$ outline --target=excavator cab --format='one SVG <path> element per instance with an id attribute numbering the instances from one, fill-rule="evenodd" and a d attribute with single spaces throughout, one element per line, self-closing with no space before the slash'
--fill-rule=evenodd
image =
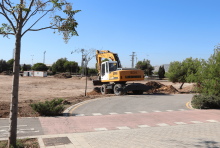
<path id="1" fill-rule="evenodd" d="M 117 61 L 105 61 L 107 62 L 103 62 L 101 65 L 101 80 L 109 80 L 109 74 L 112 72 L 117 70 Z"/>

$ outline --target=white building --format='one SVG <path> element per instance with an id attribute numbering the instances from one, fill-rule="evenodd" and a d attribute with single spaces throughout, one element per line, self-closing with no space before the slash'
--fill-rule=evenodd
<path id="1" fill-rule="evenodd" d="M 47 77 L 47 72 L 45 71 L 24 71 L 23 74 L 23 76 L 30 77 Z"/>

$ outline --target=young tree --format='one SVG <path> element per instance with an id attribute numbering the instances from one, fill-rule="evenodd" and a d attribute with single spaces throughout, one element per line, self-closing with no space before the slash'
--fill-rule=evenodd
<path id="1" fill-rule="evenodd" d="M 38 63 L 34 64 L 31 68 L 32 70 L 37 71 L 47 71 L 48 69 L 48 67 L 43 63 Z"/>
<path id="2" fill-rule="evenodd" d="M 10 120 L 9 139 L 8 146 L 12 145 L 12 146 L 16 147 L 17 120 L 17 111 L 18 97 L 19 75 L 19 63 L 20 59 L 21 39 L 27 32 L 34 31 L 38 31 L 46 29 L 55 29 L 59 31 L 57 32 L 62 32 L 64 37 L 63 38 L 66 44 L 71 36 L 78 35 L 75 29 L 78 24 L 72 16 L 81 10 L 72 11 L 72 4 L 67 2 L 66 0 L 51 0 L 44 2 L 44 0 L 30 0 L 29 6 L 27 8 L 26 6 L 28 2 L 24 0 L 17 1 L 15 2 L 11 0 L 2 0 L 0 3 L 0 14 L 6 19 L 9 24 L 5 23 L 2 24 L 2 27 L 0 27 L 0 33 L 4 37 L 8 37 L 8 35 L 15 35 L 15 51 L 13 72 L 13 85 L 12 90 Z M 49 26 L 42 28 L 36 29 L 32 29 L 32 27 L 46 15 L 50 12 L 53 16 L 52 17 L 52 21 Z M 33 23 L 27 30 L 23 31 L 24 27 L 30 19 L 32 17 L 38 12 L 42 12 L 42 16 Z M 62 10 L 64 6 L 66 6 L 63 12 L 68 16 L 65 18 L 55 14 L 56 10 Z M 50 6 L 47 4 L 52 4 Z"/>
<path id="3" fill-rule="evenodd" d="M 195 74 L 198 70 L 199 64 L 200 66 L 200 61 L 196 58 L 197 59 L 192 59 L 192 58 L 193 57 L 187 58 L 181 62 L 175 61 L 170 63 L 170 66 L 167 74 L 166 75 L 171 82 L 175 83 L 178 82 L 183 84 L 180 86 L 180 88 L 181 90 L 184 83 L 189 82 L 193 82 L 188 80 L 187 79 L 188 75 L 189 77 L 189 73 Z"/>
<path id="4" fill-rule="evenodd" d="M 159 69 L 158 74 L 160 79 L 164 78 L 165 71 L 164 66 L 165 65 L 159 67 Z"/>
<path id="5" fill-rule="evenodd" d="M 196 82 L 198 87 L 197 86 L 197 91 L 200 93 L 206 94 L 219 96 L 220 94 L 220 49 L 219 44 L 218 44 L 214 50 L 214 54 L 209 57 L 208 61 L 203 60 L 205 59 L 200 60 L 200 64 L 197 71 L 188 71 L 188 75 L 187 80 L 191 82 Z"/>
<path id="6" fill-rule="evenodd" d="M 154 67 L 150 64 L 150 60 L 145 60 L 145 59 L 142 61 L 138 61 L 138 62 L 135 67 L 135 68 L 143 70 L 145 74 L 149 75 L 148 76 L 153 74 Z"/>

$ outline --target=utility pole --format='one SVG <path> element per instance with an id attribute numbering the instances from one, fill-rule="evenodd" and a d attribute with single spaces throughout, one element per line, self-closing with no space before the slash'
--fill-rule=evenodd
<path id="1" fill-rule="evenodd" d="M 82 58 L 81 69 L 82 67 L 81 72 L 81 76 L 85 75 L 84 74 L 84 62 L 82 61 L 85 61 L 84 54 L 83 56 L 84 49 L 81 49 L 82 54 Z"/>
<path id="2" fill-rule="evenodd" d="M 149 64 L 147 65 L 148 69 L 148 78 L 149 76 Z M 148 56 L 150 55 L 147 55 L 147 59 L 148 61 Z"/>
<path id="3" fill-rule="evenodd" d="M 132 63 L 132 66 L 130 67 L 134 68 L 134 55 L 135 57 L 134 53 L 136 52 L 132 52 L 132 55 L 129 56 L 132 56 L 132 61 L 131 59 Z"/>
<path id="4" fill-rule="evenodd" d="M 137 60 L 138 62 L 137 57 L 137 53 L 136 56 L 136 66 L 137 64 Z"/>
<path id="5" fill-rule="evenodd" d="M 33 56 L 35 55 L 31 55 L 32 57 L 32 67 L 33 65 Z"/>
<path id="6" fill-rule="evenodd" d="M 46 51 L 44 51 L 44 57 L 43 62 L 45 65 L 45 55 Z"/>

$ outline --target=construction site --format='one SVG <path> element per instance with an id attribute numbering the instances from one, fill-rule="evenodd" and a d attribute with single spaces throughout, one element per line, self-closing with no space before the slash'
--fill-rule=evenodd
<path id="1" fill-rule="evenodd" d="M 65 73 L 61 73 L 53 76 L 43 77 L 19 77 L 19 82 L 18 113 L 18 117 L 36 117 L 41 116 L 33 110 L 29 105 L 31 103 L 45 102 L 46 100 L 50 101 L 55 98 L 59 98 L 66 99 L 62 102 L 65 103 L 64 107 L 66 108 L 80 102 L 87 100 L 103 97 L 110 97 L 116 95 L 113 93 L 104 94 L 104 96 L 100 91 L 99 87 L 94 87 L 92 81 L 97 79 L 97 76 L 93 76 L 87 77 L 87 95 L 85 96 L 86 77 L 73 77 Z M 165 94 L 186 94 L 193 93 L 193 89 L 196 85 L 189 83 L 184 83 L 182 90 L 179 89 L 181 84 L 179 83 L 174 84 L 174 83 L 166 81 L 154 80 L 143 80 L 137 82 L 147 86 L 151 86 L 152 89 L 150 89 L 142 94 L 140 95 Z M 12 86 L 12 77 L 6 73 L 2 73 L 0 76 L 0 90 L 1 88 L 0 97 L 0 118 L 9 118 Z M 130 91 L 125 95 L 133 95 L 135 99 L 135 95 Z M 133 81 L 129 81 L 129 83 L 133 83 Z"/>

